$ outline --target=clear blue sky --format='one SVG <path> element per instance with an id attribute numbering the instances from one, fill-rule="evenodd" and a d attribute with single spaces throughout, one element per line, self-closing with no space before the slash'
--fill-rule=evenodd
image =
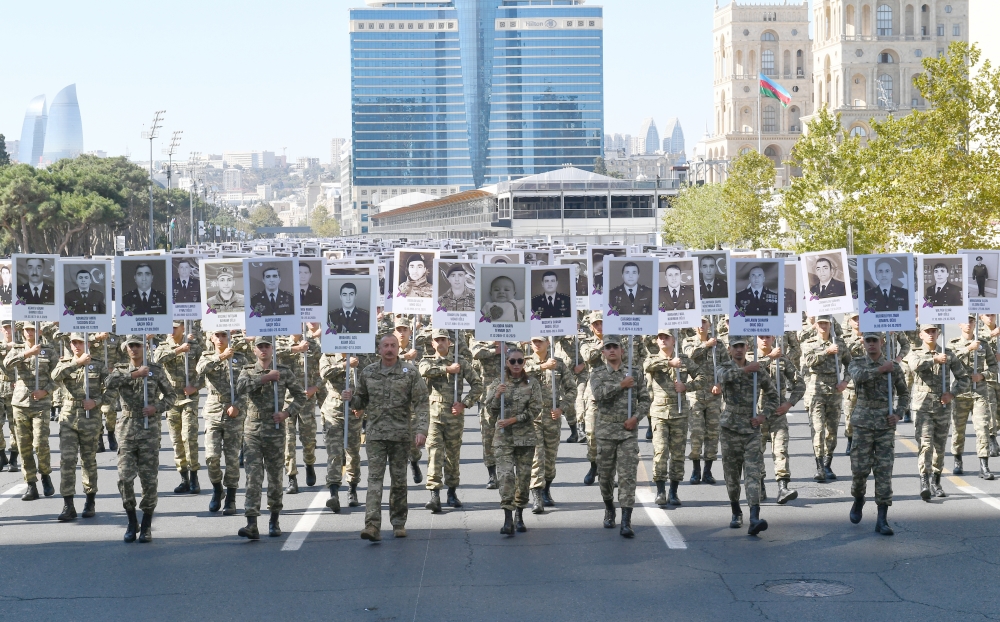
<path id="1" fill-rule="evenodd" d="M 255 0 L 148 2 L 132 0 L 103 0 L 98 3 L 52 0 L 45 2 L 4 2 L 0 8 L 0 23 L 5 23 L 6 61 L 0 65 L 0 131 L 10 139 L 19 139 L 25 108 L 32 97 L 44 93 L 50 99 L 64 86 L 76 82 L 83 120 L 85 148 L 120 155 L 130 151 L 134 159 L 148 158 L 149 143 L 139 137 L 157 109 L 167 109 L 161 140 L 153 143 L 156 158 L 172 130 L 185 130 L 180 151 L 182 159 L 191 150 L 215 153 L 225 150 L 268 149 L 291 157 L 312 156 L 328 162 L 330 138 L 350 136 L 348 8 L 363 5 L 363 0 L 268 1 Z M 605 131 L 637 134 L 643 118 L 652 115 L 661 131 L 669 117 L 680 117 L 690 152 L 711 116 L 712 79 L 711 34 L 714 0 L 590 0 L 605 7 Z M 997 0 L 972 0 L 974 37 L 977 5 L 1000 5 Z"/>

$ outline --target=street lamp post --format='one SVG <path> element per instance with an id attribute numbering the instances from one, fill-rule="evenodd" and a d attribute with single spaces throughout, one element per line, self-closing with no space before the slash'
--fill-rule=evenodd
<path id="1" fill-rule="evenodd" d="M 171 141 L 169 147 L 162 150 L 162 153 L 168 155 L 167 182 L 167 189 L 171 190 L 172 166 L 172 156 L 176 152 L 180 142 L 183 130 L 179 130 L 172 133 Z"/>
<path id="2" fill-rule="evenodd" d="M 149 131 L 142 133 L 142 138 L 150 140 L 150 153 L 149 208 L 149 214 L 150 236 L 148 247 L 149 250 L 153 250 L 155 245 L 154 214 L 154 209 L 153 186 L 154 182 L 153 173 L 153 140 L 158 137 L 158 132 L 165 110 L 160 110 L 155 112 L 154 118 Z"/>

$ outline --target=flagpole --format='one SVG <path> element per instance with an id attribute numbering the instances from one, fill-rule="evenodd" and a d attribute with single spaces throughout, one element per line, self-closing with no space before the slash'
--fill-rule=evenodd
<path id="1" fill-rule="evenodd" d="M 762 112 L 761 81 L 761 74 L 759 74 L 758 81 L 758 131 L 757 129 L 758 137 L 758 153 L 763 153 L 762 148 Z"/>

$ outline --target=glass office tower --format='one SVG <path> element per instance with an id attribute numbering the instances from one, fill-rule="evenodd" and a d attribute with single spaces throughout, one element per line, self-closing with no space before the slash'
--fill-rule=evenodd
<path id="1" fill-rule="evenodd" d="M 19 162 L 37 166 L 43 154 L 48 115 L 45 95 L 39 95 L 31 100 L 25 114 L 21 134 L 18 158 Z"/>
<path id="2" fill-rule="evenodd" d="M 64 158 L 76 158 L 83 152 L 83 140 L 81 115 L 76 93 L 75 83 L 66 87 L 57 93 L 53 100 L 49 110 L 43 159 L 48 164 Z"/>

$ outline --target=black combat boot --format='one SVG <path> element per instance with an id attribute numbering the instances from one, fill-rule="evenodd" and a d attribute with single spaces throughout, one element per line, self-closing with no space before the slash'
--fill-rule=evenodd
<path id="1" fill-rule="evenodd" d="M 880 534 L 890 536 L 894 535 L 894 531 L 888 523 L 887 520 L 887 516 L 888 504 L 878 504 L 877 507 L 878 513 L 875 531 Z"/>
<path id="2" fill-rule="evenodd" d="M 665 483 L 664 481 L 657 481 L 653 483 L 655 483 L 657 491 L 657 495 L 654 501 L 655 504 L 659 506 L 663 506 L 667 505 L 667 500 L 666 496 Z"/>
<path id="3" fill-rule="evenodd" d="M 778 481 L 778 489 L 777 504 L 782 505 L 797 498 L 798 494 L 797 490 L 788 489 L 789 479 L 783 479 Z"/>
<path id="4" fill-rule="evenodd" d="M 920 477 L 920 497 L 925 501 L 929 501 L 931 497 L 931 492 L 929 480 L 929 476 L 923 473 Z"/>
<path id="5" fill-rule="evenodd" d="M 190 481 L 188 471 L 184 470 L 180 472 L 181 482 L 174 490 L 174 494 L 186 494 L 190 493 Z"/>
<path id="6" fill-rule="evenodd" d="M 827 455 L 824 459 L 823 464 L 824 474 L 827 480 L 834 481 L 838 478 L 837 477 L 832 470 L 832 463 L 833 455 Z"/>
<path id="7" fill-rule="evenodd" d="M 954 455 L 954 460 L 953 475 L 960 475 L 964 474 L 964 469 L 963 458 L 961 454 Z"/>
<path id="8" fill-rule="evenodd" d="M 62 511 L 57 518 L 58 521 L 63 522 L 71 521 L 77 519 L 77 513 L 74 502 L 74 496 L 71 495 L 64 497 L 64 505 Z"/>
<path id="9" fill-rule="evenodd" d="M 597 467 L 596 462 L 591 462 L 589 471 L 585 476 L 583 483 L 588 486 L 593 485 L 595 481 L 597 473 Z"/>
<path id="10" fill-rule="evenodd" d="M 544 501 L 541 489 L 532 489 L 531 493 L 533 501 L 532 510 L 532 514 L 540 514 L 544 513 Z"/>
<path id="11" fill-rule="evenodd" d="M 9 462 L 7 455 L 6 450 L 0 450 L 0 471 L 3 471 Z"/>
<path id="12" fill-rule="evenodd" d="M 750 525 L 748 529 L 748 535 L 755 536 L 761 532 L 767 530 L 768 526 L 767 521 L 759 518 L 760 508 L 759 504 L 750 507 L 750 519 L 749 521 Z"/>
<path id="13" fill-rule="evenodd" d="M 339 513 L 341 508 L 339 497 L 339 484 L 332 484 L 329 486 L 330 496 L 325 505 L 334 513 Z"/>
<path id="14" fill-rule="evenodd" d="M 16 447 L 12 447 L 10 451 L 10 456 L 8 468 L 8 472 L 17 472 L 20 468 L 18 464 L 18 451 Z"/>
<path id="15" fill-rule="evenodd" d="M 257 523 L 257 516 L 247 516 L 247 525 L 244 527 L 239 529 L 238 536 L 250 539 L 251 540 L 258 540 L 260 539 Z"/>
<path id="16" fill-rule="evenodd" d="M 863 507 L 865 503 L 865 499 L 862 495 L 857 497 L 855 497 L 849 515 L 850 521 L 854 524 L 860 523 L 863 517 Z"/>
<path id="17" fill-rule="evenodd" d="M 605 508 L 605 512 L 603 524 L 605 528 L 613 528 L 615 525 L 615 521 L 616 513 L 613 500 L 604 500 Z"/>
<path id="18" fill-rule="evenodd" d="M 200 494 L 201 490 L 200 484 L 198 480 L 198 471 L 190 471 L 189 478 L 190 494 Z"/>
<path id="19" fill-rule="evenodd" d="M 48 474 L 41 474 L 40 478 L 42 483 L 43 493 L 45 497 L 50 497 L 55 494 L 55 490 L 51 480 L 51 476 Z"/>
<path id="20" fill-rule="evenodd" d="M 988 445 L 989 457 L 1000 457 L 1000 445 L 997 441 L 996 434 L 992 435 L 989 435 Z"/>
<path id="21" fill-rule="evenodd" d="M 823 460 L 820 458 L 815 458 L 816 466 L 816 471 L 814 475 L 814 481 L 821 483 L 826 483 L 826 478 L 825 471 L 823 467 Z"/>
<path id="22" fill-rule="evenodd" d="M 124 542 L 129 543 L 135 542 L 139 529 L 139 525 L 135 509 L 127 509 L 126 512 L 128 519 L 128 523 L 126 531 L 124 535 Z"/>
<path id="23" fill-rule="evenodd" d="M 298 494 L 299 490 L 297 482 L 297 475 L 289 475 L 289 479 L 288 484 L 284 489 L 284 493 L 289 494 Z"/>
<path id="24" fill-rule="evenodd" d="M 711 470 L 714 460 L 706 460 L 704 468 L 702 475 L 702 480 L 706 483 L 712 485 L 716 484 L 716 480 L 712 474 Z"/>
<path id="25" fill-rule="evenodd" d="M 853 444 L 853 437 L 851 436 L 846 436 L 847 443 L 846 444 L 845 454 L 846 456 L 850 456 Z"/>
<path id="26" fill-rule="evenodd" d="M 693 485 L 697 485 L 701 483 L 702 479 L 701 467 L 701 463 L 700 459 L 695 459 L 691 461 L 693 464 L 692 473 L 690 477 L 689 483 Z"/>
<path id="27" fill-rule="evenodd" d="M 912 423 L 912 419 L 911 412 L 908 408 L 904 414 L 902 419 L 902 423 Z"/>
<path id="28" fill-rule="evenodd" d="M 86 493 L 86 499 L 82 514 L 80 515 L 84 518 L 91 518 L 95 516 L 96 512 L 96 493 Z"/>
<path id="29" fill-rule="evenodd" d="M 143 512 L 138 540 L 141 543 L 148 543 L 152 541 L 151 525 L 153 513 L 151 510 L 147 512 Z"/>
<path id="30" fill-rule="evenodd" d="M 442 509 L 440 498 L 440 494 L 439 490 L 431 490 L 430 493 L 430 500 L 425 504 L 425 508 L 432 511 L 432 513 L 440 513 Z"/>
<path id="31" fill-rule="evenodd" d="M 278 537 L 282 535 L 279 522 L 279 517 L 280 511 L 272 510 L 270 514 L 268 533 L 269 537 Z"/>
<path id="32" fill-rule="evenodd" d="M 236 491 L 236 487 L 232 488 L 226 488 L 226 496 L 223 508 L 223 515 L 228 516 L 237 514 L 237 510 L 235 501 Z"/>
<path id="33" fill-rule="evenodd" d="M 671 481 L 670 483 L 668 496 L 667 501 L 669 505 L 677 506 L 681 506 L 682 504 L 677 494 L 679 483 L 679 481 Z"/>
<path id="34" fill-rule="evenodd" d="M 626 538 L 631 538 L 635 535 L 631 525 L 631 517 L 633 508 L 622 508 L 622 517 L 620 531 L 620 535 Z"/>
<path id="35" fill-rule="evenodd" d="M 316 485 L 316 473 L 314 465 L 308 464 L 305 465 L 306 475 L 306 486 L 310 487 Z"/>
<path id="36" fill-rule="evenodd" d="M 357 489 L 357 483 L 351 483 L 349 489 L 349 507 L 356 507 L 360 505 L 358 500 Z"/>
<path id="37" fill-rule="evenodd" d="M 488 482 L 486 486 L 487 489 L 497 489 L 498 486 L 496 478 L 496 466 L 488 466 L 487 468 L 489 476 Z"/>
<path id="38" fill-rule="evenodd" d="M 652 440 L 653 436 L 653 432 L 651 426 L 652 425 L 649 425 L 646 432 L 645 437 L 646 440 Z"/>
<path id="39" fill-rule="evenodd" d="M 114 430 L 110 430 L 107 432 L 108 442 L 108 449 L 111 451 L 118 451 L 118 443 L 116 439 Z"/>
<path id="40" fill-rule="evenodd" d="M 103 434 L 99 434 L 98 439 L 98 446 L 96 452 L 98 453 L 102 453 L 106 451 L 106 449 L 104 441 Z"/>
<path id="41" fill-rule="evenodd" d="M 993 480 L 994 476 L 990 470 L 988 461 L 990 461 L 988 457 L 979 458 L 980 462 L 980 470 L 979 477 L 986 480 Z"/>
<path id="42" fill-rule="evenodd" d="M 39 499 L 39 495 L 36 482 L 28 482 L 28 488 L 21 498 L 22 501 L 31 501 Z"/>
<path id="43" fill-rule="evenodd" d="M 937 473 L 932 476 L 931 484 L 931 488 L 932 494 L 936 497 L 942 498 L 947 496 L 940 484 L 941 480 L 941 474 Z"/>
<path id="44" fill-rule="evenodd" d="M 512 511 L 508 509 L 503 509 L 505 517 L 503 526 L 501 528 L 500 533 L 506 535 L 510 536 L 514 536 L 514 527 L 512 515 Z"/>
<path id="45" fill-rule="evenodd" d="M 736 502 L 731 502 L 732 516 L 730 524 L 730 528 L 736 529 L 741 527 L 743 524 L 743 516 L 741 508 L 738 501 Z"/>
<path id="46" fill-rule="evenodd" d="M 565 442 L 570 443 L 578 443 L 579 437 L 577 425 L 574 424 L 569 426 L 571 434 L 570 435 Z"/>
<path id="47" fill-rule="evenodd" d="M 582 420 L 578 422 L 579 436 L 579 444 L 587 444 L 588 440 L 586 432 L 586 423 Z"/>
<path id="48" fill-rule="evenodd" d="M 545 507 L 553 507 L 555 504 L 553 499 L 551 495 L 550 488 L 553 480 L 547 480 L 545 486 L 543 490 L 543 499 Z"/>
<path id="49" fill-rule="evenodd" d="M 421 470 L 419 465 L 419 461 L 410 461 L 410 465 L 412 470 L 413 480 L 417 484 L 421 483 L 423 478 Z"/>
<path id="50" fill-rule="evenodd" d="M 765 478 L 762 477 L 760 480 L 761 494 L 761 500 L 767 500 L 768 498 L 766 489 Z"/>
<path id="51" fill-rule="evenodd" d="M 457 487 L 449 487 L 447 493 L 446 504 L 454 508 L 459 508 L 463 506 L 462 502 L 458 499 L 457 494 Z"/>
<path id="52" fill-rule="evenodd" d="M 209 512 L 217 512 L 221 509 L 224 492 L 223 487 L 221 482 L 216 482 L 212 484 L 213 488 L 213 494 L 208 507 Z"/>
<path id="53" fill-rule="evenodd" d="M 515 531 L 522 533 L 527 531 L 526 527 L 523 521 L 523 508 L 516 508 L 514 515 Z"/>

